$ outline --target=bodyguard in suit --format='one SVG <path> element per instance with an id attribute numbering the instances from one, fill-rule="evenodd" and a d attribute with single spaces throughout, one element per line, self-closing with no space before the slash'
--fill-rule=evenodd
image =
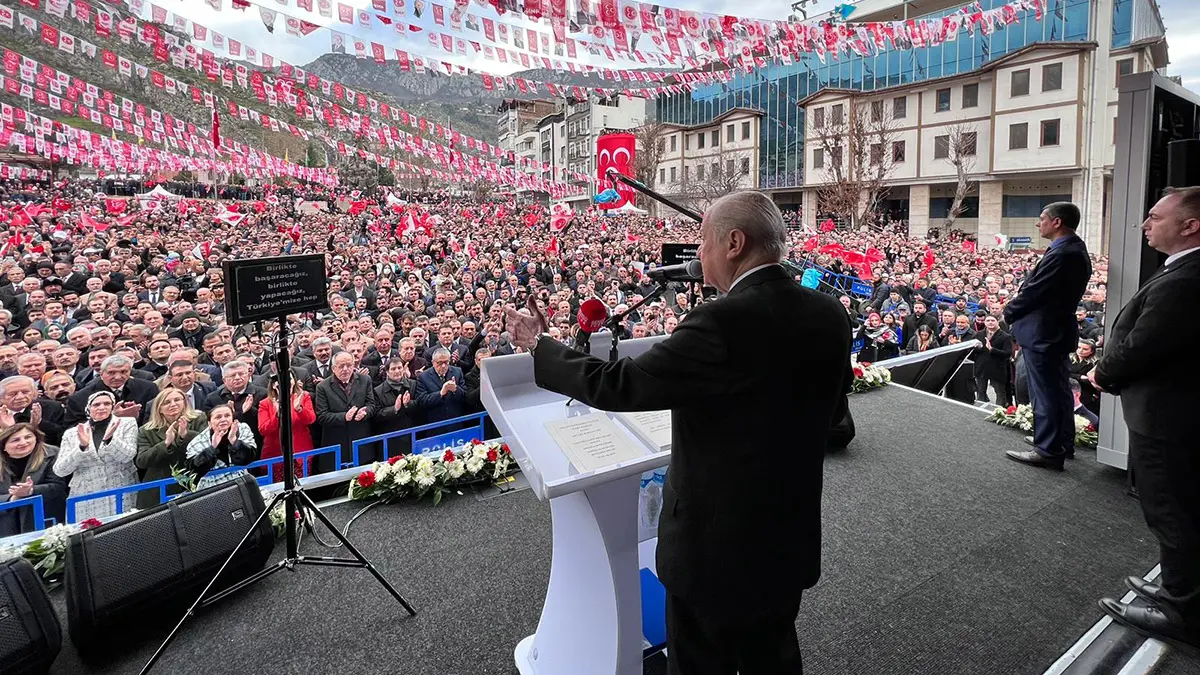
<path id="1" fill-rule="evenodd" d="M 547 336 L 545 319 L 532 301 L 527 313 L 508 309 L 507 328 L 514 345 L 533 351 L 536 384 L 596 407 L 616 411 L 672 410 L 672 455 L 664 489 L 656 568 L 666 591 L 669 671 L 682 674 L 801 673 L 801 660 L 795 625 L 803 590 L 814 585 L 820 575 L 821 495 L 823 458 L 833 421 L 841 419 L 850 383 L 850 338 L 844 309 L 833 297 L 799 286 L 778 263 L 787 252 L 786 231 L 780 212 L 769 196 L 745 190 L 719 199 L 704 215 L 700 253 L 706 282 L 724 293 L 724 297 L 695 307 L 668 338 L 638 357 L 611 363 L 570 350 Z M 801 429 L 799 450 L 789 456 L 790 470 L 782 473 L 766 449 L 793 428 Z M 762 357 L 762 335 L 788 336 L 798 357 L 784 361 Z M 728 481 L 729 465 L 760 478 L 748 482 Z M 804 387 L 779 387 L 792 379 L 805 381 Z"/>
<path id="2" fill-rule="evenodd" d="M 1075 234 L 1080 221 L 1080 210 L 1069 202 L 1056 202 L 1047 206 L 1041 214 L 1037 225 L 1040 235 L 1051 241 L 1046 254 L 1026 278 L 1017 295 L 1005 306 L 1003 319 L 1012 329 L 1012 334 L 1023 352 L 1031 402 L 1034 412 L 1034 436 L 1025 438 L 1035 449 L 1028 451 L 1007 451 L 1007 456 L 1016 461 L 1040 467 L 1062 470 L 1065 459 L 1074 455 L 1073 397 L 1070 390 L 1068 356 L 1076 347 L 1078 330 L 1074 313 L 1086 288 L 1092 269 L 1085 242 Z"/>
<path id="3" fill-rule="evenodd" d="M 372 384 L 369 375 L 356 372 L 354 356 L 347 351 L 336 353 L 332 360 L 332 376 L 324 379 L 316 386 L 314 405 L 318 425 L 322 426 L 322 444 L 327 445 L 341 445 L 340 464 L 352 463 L 352 441 L 372 435 L 371 421 L 376 409 Z M 360 449 L 359 464 L 369 464 L 379 459 L 377 446 L 373 444 Z M 337 469 L 327 454 L 315 458 L 316 471 L 323 472 Z"/>
<path id="4" fill-rule="evenodd" d="M 1179 354 L 1190 352 L 1200 328 L 1195 306 L 1200 294 L 1200 187 L 1170 190 L 1150 211 L 1142 226 L 1150 246 L 1168 256 L 1164 266 L 1144 282 L 1111 324 L 1103 356 L 1088 377 L 1096 388 L 1120 397 L 1129 437 L 1129 459 L 1147 525 L 1160 543 L 1161 584 L 1151 584 L 1136 576 L 1127 578 L 1129 587 L 1151 603 L 1148 607 L 1129 606 L 1107 598 L 1100 601 L 1101 608 L 1115 620 L 1151 637 L 1200 649 L 1200 454 L 1197 450 L 1194 419 L 1200 407 L 1200 391 L 1186 369 L 1173 366 Z"/>

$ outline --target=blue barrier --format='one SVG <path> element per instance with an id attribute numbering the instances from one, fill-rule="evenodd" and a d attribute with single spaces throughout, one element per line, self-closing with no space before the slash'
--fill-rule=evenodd
<path id="1" fill-rule="evenodd" d="M 409 436 L 411 441 L 412 453 L 419 454 L 438 452 L 457 447 L 473 439 L 485 439 L 484 419 L 488 416 L 486 411 L 416 427 L 409 428 L 356 440 L 352 444 L 352 463 L 346 466 L 362 466 L 359 458 L 361 446 L 368 444 L 386 442 L 391 439 Z M 474 421 L 472 425 L 443 434 L 421 439 L 416 438 L 415 434 L 457 424 L 466 424 Z"/>
<path id="2" fill-rule="evenodd" d="M 21 499 L 5 502 L 0 502 L 0 512 L 25 508 L 32 508 L 33 512 L 33 521 L 35 530 L 40 530 L 49 525 L 45 517 L 43 501 L 41 495 L 35 495 Z"/>
<path id="3" fill-rule="evenodd" d="M 935 302 L 939 304 L 944 303 L 953 306 L 958 298 L 956 297 L 939 294 L 935 298 Z M 966 305 L 968 313 L 974 314 L 980 308 L 978 303 L 967 302 Z"/>
<path id="4" fill-rule="evenodd" d="M 125 513 L 126 494 L 155 489 L 159 490 L 159 502 L 163 503 L 179 495 L 167 495 L 168 488 L 179 484 L 174 478 L 168 478 L 95 492 L 68 498 L 66 504 L 66 518 L 68 523 L 76 523 L 76 508 L 79 503 L 112 497 L 116 500 L 115 514 Z M 258 468 L 268 468 L 283 462 L 283 457 L 273 457 L 256 461 L 248 465 L 228 467 L 210 472 L 206 475 L 219 475 L 245 471 Z M 335 454 L 341 449 L 337 446 L 329 446 L 295 454 L 295 460 L 307 460 L 313 457 L 326 454 Z M 272 471 L 268 470 L 264 476 L 255 477 L 260 486 L 268 485 L 274 482 L 271 478 Z M 308 476 L 310 470 L 308 461 L 302 461 L 302 476 Z"/>
<path id="5" fill-rule="evenodd" d="M 821 275 L 821 281 L 844 294 L 868 299 L 872 297 L 874 292 L 873 286 L 870 282 L 864 281 L 852 275 L 837 274 L 806 259 L 799 263 L 806 269 L 817 270 Z"/>

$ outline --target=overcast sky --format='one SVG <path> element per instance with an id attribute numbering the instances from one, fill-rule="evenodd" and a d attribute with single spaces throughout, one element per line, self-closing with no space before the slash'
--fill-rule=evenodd
<path id="1" fill-rule="evenodd" d="M 267 49 L 272 55 L 298 65 L 305 64 L 330 49 L 330 33 L 326 30 L 318 30 L 303 38 L 285 35 L 282 17 L 277 21 L 275 35 L 268 34 L 259 20 L 257 7 L 244 11 L 230 10 L 227 3 L 223 12 L 214 12 L 206 3 L 189 0 L 185 3 L 164 3 L 170 12 L 180 7 L 182 15 L 254 47 Z M 1181 75 L 1184 85 L 1200 92 L 1200 3 L 1195 0 L 1161 0 L 1161 10 L 1167 31 L 1170 62 L 1168 74 Z M 392 31 L 384 29 L 377 24 L 371 30 L 339 23 L 335 19 L 319 19 L 314 13 L 309 18 L 348 34 L 369 38 L 374 35 L 376 40 L 388 46 L 388 57 L 395 55 L 391 47 L 402 45 Z M 782 0 L 739 0 L 737 7 L 739 15 L 766 18 L 782 18 L 789 10 L 790 3 Z M 450 57 L 439 49 L 432 49 L 425 40 L 408 40 L 409 52 L 471 66 L 473 61 L 461 56 Z M 689 0 L 685 6 L 716 12 L 729 11 L 728 0 Z M 421 20 L 412 17 L 409 1 L 410 13 L 406 20 L 433 30 L 453 32 L 432 24 L 432 11 L 426 10 Z M 354 6 L 370 8 L 371 0 L 340 0 Z M 502 64 L 480 60 L 492 72 L 501 72 Z M 825 9 L 836 0 L 825 0 L 817 7 Z M 290 10 L 299 15 L 306 14 L 292 5 Z M 515 22 L 515 16 L 506 15 L 506 21 Z M 442 0 L 448 7 L 454 4 L 448 0 Z M 353 46 L 348 45 L 348 52 L 354 54 Z M 637 67 L 637 63 L 628 63 L 627 67 Z M 274 8 L 274 3 L 263 3 Z M 475 10 L 473 3 L 468 11 Z M 582 58 L 588 55 L 581 50 Z"/>

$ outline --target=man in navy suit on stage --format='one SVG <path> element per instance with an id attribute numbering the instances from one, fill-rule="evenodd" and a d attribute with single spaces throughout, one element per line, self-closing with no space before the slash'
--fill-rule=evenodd
<path id="1" fill-rule="evenodd" d="M 1004 318 L 1023 353 L 1034 416 L 1034 435 L 1024 440 L 1035 448 L 1029 451 L 1008 451 L 1006 456 L 1016 461 L 1045 468 L 1062 470 L 1065 460 L 1074 454 L 1073 396 L 1070 389 L 1068 356 L 1078 345 L 1078 329 L 1074 313 L 1090 279 L 1092 268 L 1086 245 L 1075 233 L 1081 220 L 1079 208 L 1069 202 L 1056 202 L 1047 206 L 1040 215 L 1037 226 L 1041 237 L 1051 241 L 1042 259 L 1026 278 L 1017 295 L 1004 307 Z"/>

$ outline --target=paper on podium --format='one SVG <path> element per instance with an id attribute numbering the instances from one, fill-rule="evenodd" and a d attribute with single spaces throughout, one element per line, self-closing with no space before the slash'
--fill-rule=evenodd
<path id="1" fill-rule="evenodd" d="M 590 472 L 600 470 L 612 465 L 642 457 L 644 452 L 629 440 L 604 413 L 593 412 L 586 414 L 545 423 L 547 431 L 578 472 Z"/>
<path id="2" fill-rule="evenodd" d="M 641 440 L 657 452 L 670 451 L 672 443 L 671 411 L 666 410 L 651 411 L 615 413 L 615 416 Z"/>

